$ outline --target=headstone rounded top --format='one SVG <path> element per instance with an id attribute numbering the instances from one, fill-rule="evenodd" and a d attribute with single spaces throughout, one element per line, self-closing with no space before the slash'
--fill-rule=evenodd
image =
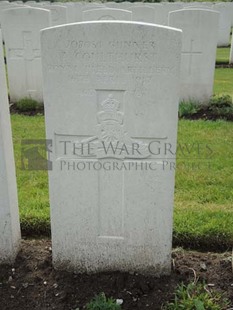
<path id="1" fill-rule="evenodd" d="M 132 6 L 129 8 L 130 10 L 133 9 L 144 9 L 142 10 L 147 9 L 152 9 L 154 8 L 150 5 L 143 4 L 145 5 L 136 5 Z"/>
<path id="2" fill-rule="evenodd" d="M 7 14 L 16 15 L 14 14 L 19 15 L 21 12 L 24 16 L 26 12 L 29 16 L 31 13 L 35 14 L 33 13 L 49 12 L 49 10 L 43 8 L 27 7 L 17 7 L 15 8 L 9 8 L 5 10 L 4 9 L 4 14 L 7 13 Z"/>
<path id="3" fill-rule="evenodd" d="M 60 8 L 66 8 L 66 6 L 61 4 L 58 5 L 54 4 L 44 4 L 44 6 L 47 10 L 48 7 L 48 9 L 55 8 L 53 9 Z"/>
<path id="4" fill-rule="evenodd" d="M 107 8 L 96 8 L 98 9 L 84 10 L 83 13 L 83 21 L 106 20 L 132 20 L 132 12 L 128 10 L 121 9 Z"/>
<path id="5" fill-rule="evenodd" d="M 77 28 L 88 24 L 89 25 L 94 27 L 95 25 L 102 24 L 102 26 L 106 25 L 106 27 L 110 26 L 112 24 L 121 24 L 123 25 L 128 24 L 129 26 L 132 25 L 137 25 L 142 28 L 144 26 L 148 26 L 153 27 L 166 31 L 171 31 L 182 32 L 182 30 L 174 27 L 167 26 L 151 23 L 142 22 L 132 21 L 127 21 L 109 20 L 98 20 L 94 21 L 85 21 L 77 23 L 67 24 L 54 27 L 45 28 L 40 31 L 43 33 L 49 31 L 56 31 L 56 29 L 61 28 L 69 28 L 74 29 L 76 26 Z"/>
<path id="6" fill-rule="evenodd" d="M 210 8 L 204 8 L 198 7 L 200 8 L 194 7 L 196 8 L 188 7 L 180 10 L 176 10 L 169 12 L 169 14 L 178 13 L 183 14 L 187 15 L 185 14 L 190 14 L 192 15 L 200 13 L 205 14 L 210 14 L 208 13 L 212 14 L 210 13 L 218 14 L 219 16 L 219 12 L 214 10 Z"/>
<path id="7" fill-rule="evenodd" d="M 101 7 L 97 7 L 99 8 L 87 9 L 82 12 L 86 12 L 95 11 L 93 12 L 104 11 L 108 12 L 112 11 L 117 12 L 117 11 L 122 12 L 130 12 L 130 10 L 122 9 L 115 8 L 111 8 L 105 7 L 107 8 L 103 7 L 103 8 Z"/>

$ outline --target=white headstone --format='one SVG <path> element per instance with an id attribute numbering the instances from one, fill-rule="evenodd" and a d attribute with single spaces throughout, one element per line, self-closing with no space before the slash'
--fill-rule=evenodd
<path id="1" fill-rule="evenodd" d="M 88 5 L 83 3 L 77 2 L 75 2 L 74 8 L 75 8 L 74 12 L 75 16 L 75 22 L 81 22 L 83 19 L 83 10 L 89 10 Z M 97 8 L 98 8 L 98 6 L 94 7 Z M 90 6 L 91 7 L 91 3 Z M 91 9 L 93 8 L 89 8 Z"/>
<path id="2" fill-rule="evenodd" d="M 4 10 L 14 8 L 22 7 L 24 6 L 20 4 L 10 3 L 1 3 L 0 1 L 0 29 L 1 27 L 2 19 L 2 15 L 4 11 Z"/>
<path id="3" fill-rule="evenodd" d="M 233 61 L 233 35 L 231 38 L 231 45 L 230 54 L 229 61 L 232 65 Z"/>
<path id="4" fill-rule="evenodd" d="M 171 143 L 175 151 L 176 142 L 180 57 L 181 51 L 181 31 L 149 24 L 113 21 L 98 21 L 74 24 L 42 31 L 42 59 L 46 116 L 47 139 L 53 139 L 54 149 L 52 156 L 53 170 L 49 172 L 51 217 L 53 250 L 53 263 L 58 268 L 71 268 L 79 271 L 124 270 L 155 274 L 169 274 L 171 265 L 170 260 L 172 241 L 172 225 L 174 178 L 174 169 L 163 168 L 162 156 L 167 163 L 172 154 L 158 154 L 158 144 Z"/>
<path id="5" fill-rule="evenodd" d="M 132 5 L 132 3 L 127 1 L 123 1 L 125 2 L 119 2 L 118 5 L 119 5 L 119 9 L 123 9 L 128 10 Z"/>
<path id="6" fill-rule="evenodd" d="M 54 26 L 65 24 L 67 23 L 67 8 L 64 6 L 56 5 L 52 4 L 54 5 L 44 5 L 43 8 L 51 11 L 51 25 Z"/>
<path id="7" fill-rule="evenodd" d="M 72 23 L 76 22 L 76 15 L 75 4 L 73 3 L 64 3 L 63 6 L 65 6 L 67 9 L 67 23 Z"/>
<path id="8" fill-rule="evenodd" d="M 83 11 L 83 21 L 87 21 L 106 20 L 120 20 L 131 21 L 132 19 L 132 12 L 130 11 L 118 9 L 102 8 L 104 9 L 97 9 L 85 11 Z"/>
<path id="9" fill-rule="evenodd" d="M 155 10 L 155 23 L 158 24 L 166 26 L 168 25 L 168 18 L 169 12 L 176 10 L 180 10 L 181 9 L 181 5 L 178 3 L 171 3 L 163 4 L 153 3 Z"/>
<path id="10" fill-rule="evenodd" d="M 119 4 L 115 2 L 107 2 L 105 3 L 106 7 L 113 8 L 119 8 Z"/>
<path id="11" fill-rule="evenodd" d="M 75 20 L 76 22 L 80 22 L 83 21 L 83 12 L 86 11 L 98 9 L 104 9 L 105 7 L 102 3 L 90 2 L 75 2 Z"/>
<path id="12" fill-rule="evenodd" d="M 10 120 L 9 108 L 6 79 L 4 58 L 3 56 L 2 37 L 0 32 L 0 263 L 12 263 L 14 260 L 18 251 L 20 243 L 20 231 L 18 205 L 17 192 L 15 169 L 15 164 L 14 160 L 12 138 Z"/>
<path id="13" fill-rule="evenodd" d="M 181 71 L 181 91 L 180 95 L 181 99 L 187 100 L 191 99 L 198 100 L 202 102 L 209 99 L 212 94 L 213 86 L 215 65 L 217 41 L 217 33 L 219 16 L 218 12 L 207 10 L 192 9 L 188 10 L 183 10 L 170 12 L 169 17 L 169 26 L 179 28 L 183 30 L 182 52 Z"/>
<path id="14" fill-rule="evenodd" d="M 66 8 L 67 23 L 71 23 L 80 22 L 82 21 L 82 18 L 83 4 L 79 2 L 64 2 L 63 4 Z"/>
<path id="15" fill-rule="evenodd" d="M 140 5 L 142 6 L 134 6 L 129 8 L 130 11 L 132 11 L 132 20 L 135 21 L 151 23 L 154 23 L 155 21 L 155 12 L 154 8 L 153 8 L 149 6 L 143 5 L 145 6 Z"/>
<path id="16" fill-rule="evenodd" d="M 43 8 L 44 6 L 45 5 L 38 2 L 34 3 L 33 3 L 26 5 L 34 8 Z"/>
<path id="17" fill-rule="evenodd" d="M 185 3 L 185 7 L 184 5 L 183 9 L 206 9 L 210 10 L 214 9 L 214 4 L 211 3 L 207 4 L 205 3 L 204 5 L 201 1 L 200 3 L 192 4 L 194 3 Z"/>
<path id="18" fill-rule="evenodd" d="M 229 12 L 231 23 L 231 27 L 233 27 L 233 2 L 226 2 L 225 4 L 227 7 Z"/>
<path id="19" fill-rule="evenodd" d="M 40 42 L 40 30 L 50 26 L 50 11 L 37 8 L 17 8 L 17 9 L 4 10 L 2 24 L 5 42 L 7 63 L 9 87 L 11 101 L 15 102 L 25 97 L 29 97 L 38 101 L 43 102 L 42 81 L 41 61 Z"/>
<path id="20" fill-rule="evenodd" d="M 78 6 L 82 5 L 82 9 L 83 11 L 90 10 L 94 9 L 105 8 L 105 5 L 103 3 L 87 2 L 83 2 L 81 3 L 77 2 L 74 4 Z"/>
<path id="21" fill-rule="evenodd" d="M 220 14 L 219 19 L 218 38 L 218 47 L 225 46 L 229 46 L 230 42 L 231 21 L 231 18 L 229 9 L 227 5 L 225 5 L 225 3 L 214 4 L 214 10 L 218 11 Z"/>

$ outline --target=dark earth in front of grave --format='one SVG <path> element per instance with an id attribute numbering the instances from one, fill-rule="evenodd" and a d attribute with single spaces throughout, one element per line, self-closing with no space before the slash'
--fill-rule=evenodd
<path id="1" fill-rule="evenodd" d="M 233 64 L 231 63 L 232 64 L 226 63 L 217 63 L 215 66 L 215 68 L 233 68 Z"/>
<path id="2" fill-rule="evenodd" d="M 204 105 L 200 107 L 200 108 L 197 112 L 189 115 L 185 115 L 185 116 L 181 118 L 192 120 L 199 120 L 197 119 L 216 121 L 218 120 L 233 121 L 233 114 L 229 112 L 223 112 L 220 108 L 218 112 L 217 108 L 216 111 L 213 111 L 210 106 L 206 105 Z"/>
<path id="3" fill-rule="evenodd" d="M 181 250 L 174 250 L 172 264 L 173 268 L 171 276 L 158 278 L 141 276 L 141 275 L 116 272 L 87 275 L 88 274 L 76 274 L 63 271 L 54 270 L 52 266 L 51 255 L 51 244 L 50 240 L 24 240 L 22 244 L 22 248 L 13 266 L 6 265 L 0 267 L 0 310 L 28 310 L 49 310 L 53 309 L 60 310 L 67 310 L 84 309 L 85 304 L 91 300 L 95 295 L 104 292 L 107 297 L 123 299 L 122 310 L 152 310 L 161 309 L 161 306 L 168 301 L 173 299 L 175 287 L 183 281 L 187 283 L 194 280 L 194 272 L 201 282 L 204 280 L 206 284 L 214 284 L 213 288 L 207 288 L 210 290 L 217 290 L 224 293 L 231 301 L 233 306 L 233 278 L 231 258 L 231 252 L 226 252 L 223 254 L 192 252 L 188 252 Z M 206 267 L 203 271 L 203 262 Z"/>
<path id="4" fill-rule="evenodd" d="M 29 116 L 44 115 L 44 106 L 42 105 L 36 108 L 35 110 L 21 111 L 18 109 L 15 103 L 11 103 L 10 106 L 10 113 L 13 114 L 19 114 Z"/>

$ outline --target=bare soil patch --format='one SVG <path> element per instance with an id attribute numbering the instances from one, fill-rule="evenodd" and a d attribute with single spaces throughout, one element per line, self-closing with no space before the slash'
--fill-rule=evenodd
<path id="1" fill-rule="evenodd" d="M 233 278 L 231 257 L 231 253 L 227 252 L 223 254 L 194 252 L 189 251 L 177 250 L 173 250 L 172 271 L 171 276 L 158 278 L 152 277 L 146 277 L 141 275 L 116 272 L 96 274 L 76 274 L 63 271 L 54 270 L 52 266 L 52 259 L 51 244 L 50 240 L 23 240 L 22 247 L 14 266 L 6 265 L 0 267 L 0 310 L 24 310 L 28 309 L 41 310 L 49 309 L 64 310 L 84 309 L 85 304 L 97 294 L 104 292 L 107 297 L 120 298 L 124 300 L 122 308 L 128 310 L 138 309 L 142 310 L 147 309 L 152 310 L 161 309 L 162 305 L 173 298 L 174 290 L 179 283 L 193 281 L 195 272 L 199 280 L 205 280 L 206 284 L 212 284 L 207 288 L 221 291 L 230 299 L 233 306 Z"/>

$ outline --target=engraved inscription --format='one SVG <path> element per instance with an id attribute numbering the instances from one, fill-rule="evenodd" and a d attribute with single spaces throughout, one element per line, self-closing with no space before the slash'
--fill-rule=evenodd
<path id="1" fill-rule="evenodd" d="M 121 41 L 112 39 L 108 40 L 100 40 L 86 41 L 68 37 L 66 42 L 61 47 L 59 40 L 51 43 L 51 48 L 57 47 L 57 52 L 49 60 L 46 65 L 47 69 L 51 72 L 58 71 L 62 73 L 66 79 L 78 85 L 81 89 L 94 88 L 105 88 L 112 87 L 114 90 L 114 85 L 118 84 L 126 85 L 121 81 L 132 81 L 130 87 L 132 90 L 137 92 L 137 97 L 146 94 L 146 90 L 150 88 L 156 75 L 175 75 L 177 70 L 175 61 L 168 64 L 168 62 L 161 63 L 159 60 L 160 45 L 158 41 L 148 40 L 140 41 L 123 40 Z M 140 86 L 138 88 L 138 79 L 141 79 L 143 74 L 144 81 L 143 90 L 138 91 Z M 169 51 L 169 44 L 175 45 L 168 42 L 168 49 Z"/>

